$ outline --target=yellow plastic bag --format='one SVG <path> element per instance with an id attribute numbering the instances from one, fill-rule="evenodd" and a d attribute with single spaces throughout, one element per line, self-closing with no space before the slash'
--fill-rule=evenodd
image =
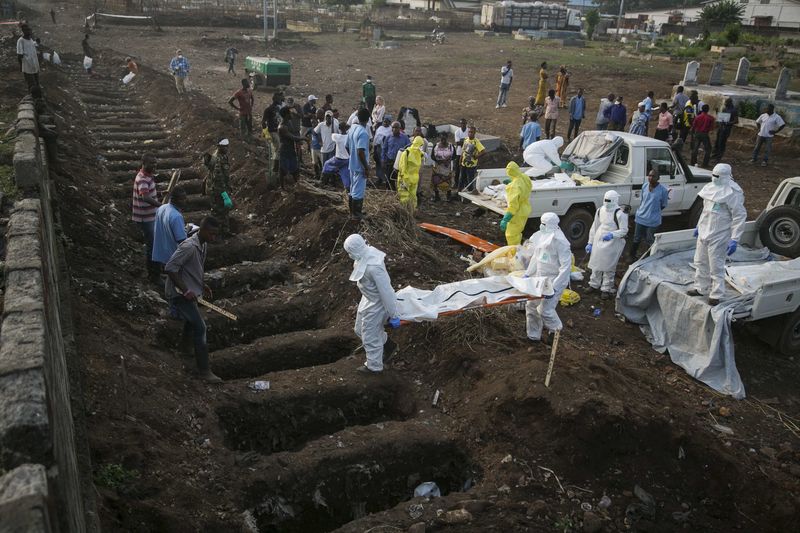
<path id="1" fill-rule="evenodd" d="M 568 288 L 563 291 L 559 301 L 561 306 L 565 307 L 577 304 L 581 298 L 579 294 Z"/>

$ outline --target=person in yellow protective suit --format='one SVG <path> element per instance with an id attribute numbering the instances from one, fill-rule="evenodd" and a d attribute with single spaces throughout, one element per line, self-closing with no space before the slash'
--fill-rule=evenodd
<path id="1" fill-rule="evenodd" d="M 416 136 L 413 140 L 411 146 L 404 150 L 402 154 L 398 165 L 399 169 L 397 180 L 397 186 L 400 203 L 405 206 L 413 213 L 417 206 L 417 191 L 419 180 L 419 173 L 423 158 L 422 148 L 425 142 L 423 136 Z"/>
<path id="2" fill-rule="evenodd" d="M 532 186 L 531 179 L 519 169 L 518 164 L 512 161 L 506 166 L 506 173 L 512 179 L 505 189 L 508 207 L 500 224 L 500 228 L 505 231 L 507 245 L 519 245 L 522 240 L 522 233 L 531 212 L 530 197 Z"/>

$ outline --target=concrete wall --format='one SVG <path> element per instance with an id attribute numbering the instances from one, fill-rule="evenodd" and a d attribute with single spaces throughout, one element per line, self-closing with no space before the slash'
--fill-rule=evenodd
<path id="1" fill-rule="evenodd" d="M 91 486 L 91 476 L 85 444 L 77 447 L 73 414 L 73 401 L 80 402 L 80 387 L 75 368 L 69 368 L 67 362 L 68 351 L 72 350 L 72 334 L 66 288 L 64 254 L 59 248 L 52 202 L 52 185 L 49 179 L 44 143 L 39 135 L 39 123 L 29 96 L 20 106 L 17 124 L 17 141 L 13 160 L 15 180 L 25 198 L 14 203 L 8 226 L 6 255 L 4 307 L 0 332 L 0 473 L 5 473 L 0 481 L 0 527 L 4 532 L 6 523 L 19 525 L 11 531 L 62 531 L 79 532 L 97 529 L 93 501 L 88 490 Z"/>

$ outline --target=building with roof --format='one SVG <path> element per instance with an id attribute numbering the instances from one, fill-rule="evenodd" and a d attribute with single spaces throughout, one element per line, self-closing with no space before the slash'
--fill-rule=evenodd
<path id="1" fill-rule="evenodd" d="M 744 7 L 744 13 L 742 19 L 742 24 L 747 25 L 780 28 L 785 29 L 800 30 L 800 0 L 735 0 Z M 697 7 L 679 8 L 631 12 L 625 12 L 625 19 L 634 19 L 643 22 L 652 22 L 657 29 L 661 24 L 691 23 L 698 20 L 703 7 L 716 3 L 722 0 L 708 0 Z"/>

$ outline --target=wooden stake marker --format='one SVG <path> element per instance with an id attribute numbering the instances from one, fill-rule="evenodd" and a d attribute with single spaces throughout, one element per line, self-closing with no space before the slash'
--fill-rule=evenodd
<path id="1" fill-rule="evenodd" d="M 560 330 L 557 330 L 554 336 L 548 368 L 545 381 L 545 386 L 549 388 L 549 385 L 553 369 L 559 340 L 560 336 Z"/>

